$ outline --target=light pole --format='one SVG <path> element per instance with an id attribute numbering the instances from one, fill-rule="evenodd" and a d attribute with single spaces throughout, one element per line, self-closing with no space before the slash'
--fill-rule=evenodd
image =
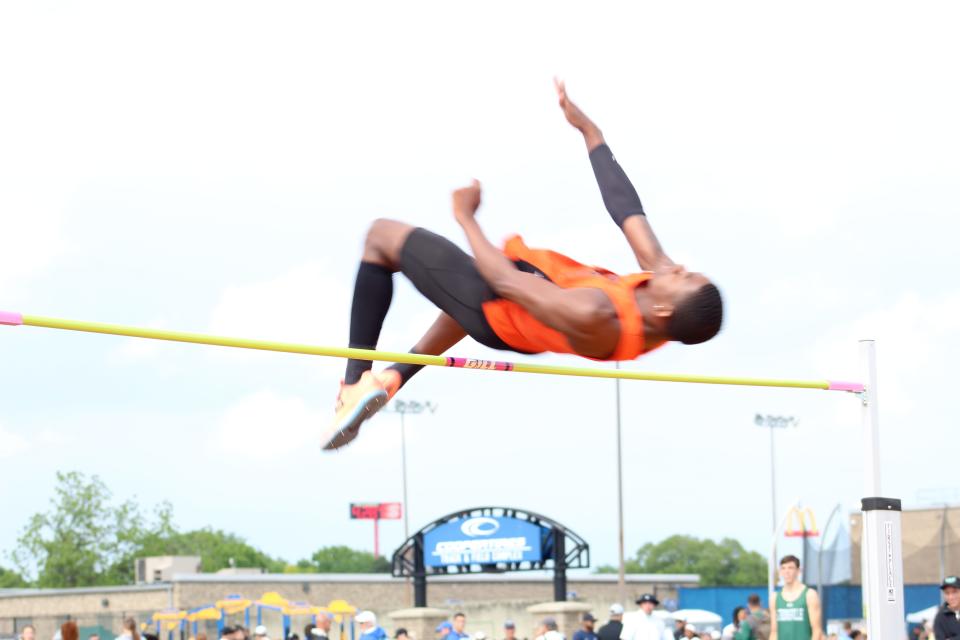
<path id="1" fill-rule="evenodd" d="M 757 426 L 766 427 L 770 430 L 770 469 L 771 501 L 771 509 L 772 529 L 775 533 L 778 528 L 776 502 L 775 466 L 775 457 L 774 430 L 778 428 L 785 428 L 789 426 L 799 426 L 799 420 L 791 416 L 784 416 L 764 415 L 757 413 L 754 418 L 754 422 Z"/>
<path id="2" fill-rule="evenodd" d="M 405 414 L 419 414 L 425 412 L 434 413 L 439 406 L 429 401 L 422 402 L 394 399 L 388 412 L 399 413 L 401 428 L 401 452 L 402 474 L 402 488 L 404 540 L 409 538 L 408 514 L 409 510 L 407 484 L 406 445 L 405 430 Z"/>
<path id="3" fill-rule="evenodd" d="M 625 571 L 624 533 L 623 510 L 622 454 L 621 437 L 621 408 L 620 381 L 618 377 L 615 381 L 616 407 L 616 438 L 617 460 L 617 489 L 618 511 L 618 594 L 619 602 L 623 603 L 626 599 Z M 620 364 L 618 360 L 615 364 L 615 368 L 619 370 Z"/>

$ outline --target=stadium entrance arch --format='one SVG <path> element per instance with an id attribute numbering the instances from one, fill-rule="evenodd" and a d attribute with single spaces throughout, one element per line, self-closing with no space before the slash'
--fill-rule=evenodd
<path id="1" fill-rule="evenodd" d="M 430 575 L 548 570 L 553 570 L 554 601 L 565 601 L 567 592 L 566 569 L 589 568 L 589 546 L 582 538 L 565 526 L 549 518 L 526 510 L 508 507 L 476 507 L 451 513 L 430 523 L 412 535 L 392 555 L 392 570 L 394 577 L 411 577 L 414 583 L 414 607 L 427 607 L 427 580 Z"/>

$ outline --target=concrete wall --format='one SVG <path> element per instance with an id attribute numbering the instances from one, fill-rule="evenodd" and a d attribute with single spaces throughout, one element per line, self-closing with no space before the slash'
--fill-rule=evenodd
<path id="1" fill-rule="evenodd" d="M 384 627 L 392 628 L 389 612 L 410 607 L 413 589 L 404 580 L 382 576 L 332 577 L 313 574 L 270 576 L 202 576 L 180 576 L 171 584 L 72 590 L 38 590 L 30 594 L 0 593 L 0 633 L 8 633 L 30 621 L 38 627 L 38 640 L 48 640 L 69 614 L 82 626 L 102 625 L 117 632 L 123 616 L 132 614 L 145 621 L 150 613 L 171 606 L 182 610 L 212 603 L 228 594 L 240 594 L 253 600 L 273 590 L 288 599 L 323 605 L 334 599 L 345 599 L 356 607 L 374 610 Z M 514 574 L 506 576 L 443 577 L 428 581 L 428 605 L 452 612 L 461 610 L 468 615 L 468 631 L 484 631 L 491 638 L 501 637 L 503 621 L 509 619 L 516 621 L 519 638 L 530 637 L 538 620 L 526 611 L 527 607 L 552 600 L 552 581 L 545 577 L 530 577 Z M 576 600 L 588 604 L 599 619 L 606 620 L 609 604 L 619 600 L 616 576 L 590 576 L 583 579 L 568 579 L 568 591 L 576 594 Z M 627 606 L 642 593 L 655 593 L 661 600 L 677 597 L 679 586 L 697 586 L 697 576 L 643 577 L 631 576 L 627 585 Z M 267 613 L 263 621 L 274 638 L 279 637 L 280 615 Z M 307 619 L 294 620 L 294 628 L 301 630 Z"/>
<path id="2" fill-rule="evenodd" d="M 16 592 L 0 592 L 0 633 L 12 633 L 29 623 L 37 627 L 37 640 L 50 640 L 68 616 L 82 626 L 104 626 L 118 631 L 124 617 L 132 615 L 140 620 L 145 620 L 148 613 L 165 608 L 170 604 L 171 588 L 167 585 L 151 585 L 147 586 L 93 589 L 53 590 L 35 590 L 30 594 L 25 589 L 21 595 Z M 101 640 L 114 640 L 110 637 Z"/>

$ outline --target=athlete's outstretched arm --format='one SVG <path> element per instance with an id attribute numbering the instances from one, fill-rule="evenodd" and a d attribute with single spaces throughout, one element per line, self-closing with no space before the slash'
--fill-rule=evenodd
<path id="1" fill-rule="evenodd" d="M 560 105 L 568 122 L 582 133 L 604 203 L 613 220 L 620 227 L 632 249 L 641 268 L 651 270 L 672 265 L 672 260 L 666 255 L 648 222 L 638 194 L 606 143 L 599 127 L 583 113 L 581 109 L 568 98 L 564 83 L 556 79 L 555 83 Z"/>
<path id="2" fill-rule="evenodd" d="M 480 274 L 498 295 L 522 306 L 534 317 L 548 326 L 563 333 L 573 340 L 588 340 L 592 335 L 597 319 L 605 313 L 605 309 L 597 305 L 595 297 L 586 289 L 563 289 L 540 277 L 520 271 L 502 252 L 488 240 L 474 217 L 480 202 L 480 184 L 475 179 L 471 186 L 456 190 L 453 195 L 454 216 L 463 229 L 470 245 Z"/>

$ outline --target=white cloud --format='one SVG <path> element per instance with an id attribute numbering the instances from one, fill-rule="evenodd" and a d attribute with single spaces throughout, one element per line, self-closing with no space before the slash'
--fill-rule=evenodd
<path id="1" fill-rule="evenodd" d="M 61 219 L 64 207 L 63 189 L 61 185 L 51 183 L 42 183 L 38 180 L 18 180 L 8 179 L 0 182 L 0 213 L 3 231 L 0 235 L 0 288 L 17 284 L 41 271 L 53 262 L 64 250 L 64 241 L 61 226 Z"/>
<path id="2" fill-rule="evenodd" d="M 309 408 L 303 399 L 297 396 L 281 395 L 269 390 L 263 390 L 244 398 L 225 412 L 218 421 L 213 442 L 214 448 L 219 452 L 245 457 L 264 459 L 275 459 L 281 455 L 292 453 L 315 442 L 319 451 L 319 434 L 325 423 L 320 412 Z"/>
<path id="3" fill-rule="evenodd" d="M 327 274 L 323 263 L 309 262 L 271 279 L 240 285 L 229 286 L 223 293 L 211 314 L 210 329 L 214 333 L 234 336 L 326 345 L 346 344 L 351 289 L 341 280 Z"/>
<path id="4" fill-rule="evenodd" d="M 0 422 L 0 458 L 13 457 L 29 449 L 29 444 L 26 438 L 8 429 Z"/>
<path id="5" fill-rule="evenodd" d="M 13 457 L 38 447 L 47 450 L 53 448 L 59 448 L 69 444 L 71 439 L 63 433 L 49 429 L 43 429 L 28 438 L 14 431 L 0 423 L 0 458 L 6 458 Z"/>
<path id="6" fill-rule="evenodd" d="M 954 370 L 957 353 L 953 345 L 960 330 L 960 290 L 937 295 L 921 295 L 915 292 L 904 293 L 890 306 L 867 313 L 835 329 L 814 347 L 812 358 L 822 371 L 829 371 L 837 378 L 856 380 L 861 378 L 856 357 L 857 340 L 874 339 L 877 345 L 878 380 L 881 396 L 880 402 L 884 409 L 902 414 L 909 412 L 929 389 L 945 384 Z"/>

